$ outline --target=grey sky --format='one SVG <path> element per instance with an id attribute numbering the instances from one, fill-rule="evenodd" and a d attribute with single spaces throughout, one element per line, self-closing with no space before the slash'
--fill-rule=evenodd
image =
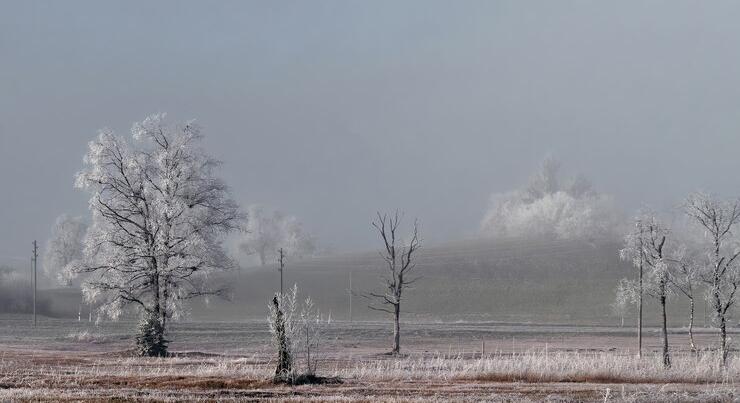
<path id="1" fill-rule="evenodd" d="M 0 262 L 10 256 L 27 257 L 32 238 L 45 239 L 54 218 L 61 213 L 84 214 L 87 196 L 71 187 L 87 143 L 105 125 L 126 136 L 133 121 L 163 110 L 174 120 L 196 118 L 205 129 L 207 148 L 225 162 L 223 173 L 240 202 L 267 204 L 299 216 L 324 244 L 340 249 L 365 249 L 377 246 L 368 223 L 375 210 L 397 207 L 421 218 L 424 238 L 430 243 L 474 234 L 493 191 L 508 191 L 523 182 L 547 151 L 553 151 L 570 171 L 583 173 L 628 211 L 644 201 L 660 209 L 678 202 L 686 193 L 697 188 L 739 195 L 740 106 L 740 2 L 426 1 L 164 2 L 0 1 Z"/>

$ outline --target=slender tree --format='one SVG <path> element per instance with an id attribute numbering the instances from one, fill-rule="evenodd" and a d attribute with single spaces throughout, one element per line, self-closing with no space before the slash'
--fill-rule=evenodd
<path id="1" fill-rule="evenodd" d="M 240 228 L 243 215 L 229 195 L 227 186 L 214 173 L 220 163 L 204 152 L 200 146 L 202 136 L 198 127 L 191 122 L 180 124 L 167 124 L 162 114 L 151 116 L 133 126 L 133 145 L 108 130 L 102 131 L 96 140 L 90 142 L 84 169 L 77 175 L 76 186 L 89 192 L 92 224 L 85 239 L 84 260 L 69 270 L 73 273 L 91 273 L 83 282 L 83 291 L 89 297 L 101 296 L 103 303 L 100 311 L 115 319 L 121 314 L 124 306 L 132 304 L 140 309 L 143 318 L 150 322 L 155 317 L 160 323 L 148 327 L 164 333 L 168 319 L 182 315 L 182 302 L 195 297 L 219 294 L 222 290 L 209 286 L 207 279 L 209 274 L 217 270 L 233 267 L 234 263 L 225 253 L 221 245 L 224 234 Z M 157 333 L 155 339 L 163 339 Z"/>
<path id="2" fill-rule="evenodd" d="M 700 268 L 693 256 L 688 253 L 686 246 L 681 246 L 676 252 L 674 257 L 671 259 L 672 263 L 670 266 L 672 274 L 669 277 L 673 287 L 686 297 L 689 301 L 688 330 L 691 352 L 697 350 L 694 338 L 693 329 L 695 317 L 695 298 L 697 290 L 700 271 Z"/>
<path id="3" fill-rule="evenodd" d="M 642 216 L 639 215 L 634 218 L 634 229 L 624 237 L 624 246 L 619 252 L 620 258 L 626 261 L 630 261 L 638 271 L 638 279 L 636 285 L 636 302 L 638 307 L 637 324 L 638 356 L 642 356 L 642 335 L 643 313 L 644 279 L 644 263 L 645 259 L 644 248 L 644 227 L 642 221 Z"/>
<path id="4" fill-rule="evenodd" d="M 635 282 L 627 279 L 620 280 L 616 289 L 615 300 L 611 306 L 613 312 L 620 317 L 620 327 L 624 327 L 624 321 L 625 315 L 629 313 L 631 305 L 636 305 L 638 301 L 638 288 Z"/>
<path id="5" fill-rule="evenodd" d="M 707 194 L 695 193 L 688 197 L 685 203 L 685 213 L 694 220 L 705 234 L 708 241 L 706 258 L 700 263 L 702 267 L 700 276 L 701 280 L 707 284 L 709 301 L 715 317 L 716 324 L 720 331 L 721 365 L 726 367 L 729 351 L 727 344 L 727 323 L 731 308 L 736 301 L 736 295 L 740 282 L 740 269 L 738 265 L 740 250 L 737 246 L 734 231 L 740 220 L 740 202 L 736 200 L 726 201 Z"/>
<path id="6" fill-rule="evenodd" d="M 645 264 L 649 269 L 646 293 L 659 301 L 661 309 L 661 320 L 662 352 L 663 364 L 665 368 L 670 368 L 671 364 L 668 336 L 667 323 L 667 313 L 666 309 L 667 299 L 671 291 L 670 272 L 668 266 L 666 243 L 669 234 L 669 230 L 653 215 L 648 215 L 641 220 L 644 230 L 640 232 L 643 234 L 644 259 Z"/>
<path id="7" fill-rule="evenodd" d="M 642 340 L 641 336 L 642 330 L 642 296 L 646 294 L 653 297 L 659 301 L 661 308 L 661 325 L 663 365 L 667 368 L 671 366 L 668 342 L 666 301 L 671 291 L 670 284 L 670 273 L 668 269 L 668 262 L 665 248 L 669 230 L 663 226 L 653 213 L 641 213 L 635 219 L 635 229 L 625 237 L 625 246 L 620 252 L 620 257 L 624 260 L 630 260 L 640 270 L 636 288 L 638 304 L 638 351 L 641 356 Z"/>
<path id="8" fill-rule="evenodd" d="M 401 304 L 404 290 L 420 279 L 419 277 L 411 278 L 409 276 L 416 266 L 415 261 L 417 252 L 421 246 L 418 230 L 418 221 L 414 222 L 413 231 L 407 243 L 402 242 L 398 234 L 401 217 L 397 211 L 392 215 L 377 213 L 377 219 L 371 224 L 378 232 L 383 242 L 383 249 L 380 253 L 384 261 L 387 270 L 383 280 L 386 292 L 380 293 L 371 292 L 365 295 L 381 305 L 370 304 L 369 308 L 375 310 L 389 313 L 393 315 L 394 322 L 393 343 L 392 354 L 400 354 L 400 320 Z"/>

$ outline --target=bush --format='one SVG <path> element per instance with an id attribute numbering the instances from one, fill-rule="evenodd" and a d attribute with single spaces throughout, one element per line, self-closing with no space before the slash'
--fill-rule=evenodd
<path id="1" fill-rule="evenodd" d="M 135 338 L 137 355 L 151 357 L 163 357 L 167 355 L 168 343 L 170 342 L 164 338 L 164 328 L 158 314 L 154 312 L 146 312 L 139 323 L 138 329 L 138 333 Z"/>
<path id="2" fill-rule="evenodd" d="M 298 290 L 295 284 L 285 295 L 275 294 L 269 307 L 268 323 L 272 338 L 273 345 L 277 351 L 277 365 L 274 377 L 275 382 L 295 384 L 323 382 L 328 380 L 316 375 L 318 359 L 318 351 L 321 334 L 320 330 L 322 326 L 320 313 L 309 296 L 302 304 L 297 301 Z M 301 357 L 303 362 L 303 373 L 299 369 Z"/>

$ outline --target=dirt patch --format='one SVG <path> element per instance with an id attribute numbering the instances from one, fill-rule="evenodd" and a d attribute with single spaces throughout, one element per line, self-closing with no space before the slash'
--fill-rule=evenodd
<path id="1" fill-rule="evenodd" d="M 174 389 L 187 389 L 208 390 L 231 389 L 252 389 L 259 388 L 271 385 L 271 381 L 256 379 L 229 378 L 210 376 L 206 377 L 196 376 L 178 376 L 140 377 L 119 377 L 107 376 L 83 379 L 80 383 L 80 386 L 89 387 L 101 387 L 108 388 L 112 387 L 125 388 L 134 388 L 161 389 L 165 390 Z"/>

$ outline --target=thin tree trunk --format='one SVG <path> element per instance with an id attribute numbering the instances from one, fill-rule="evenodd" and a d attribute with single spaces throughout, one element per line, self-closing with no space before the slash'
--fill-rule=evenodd
<path id="1" fill-rule="evenodd" d="M 311 367 L 311 363 L 310 348 L 311 350 L 310 342 L 308 325 L 305 326 L 306 346 L 306 356 L 307 372 L 309 375 L 314 373 L 313 372 Z"/>
<path id="2" fill-rule="evenodd" d="M 394 345 L 392 353 L 397 354 L 400 352 L 400 304 L 394 304 Z"/>
<path id="3" fill-rule="evenodd" d="M 693 333 L 694 316 L 695 308 L 695 304 L 694 299 L 695 298 L 691 297 L 689 298 L 690 302 L 690 313 L 688 330 L 690 341 L 690 348 L 693 353 L 697 350 L 695 345 Z"/>
<path id="4" fill-rule="evenodd" d="M 661 295 L 660 300 L 662 312 L 662 324 L 663 358 L 663 364 L 666 369 L 671 367 L 671 363 L 670 359 L 668 343 L 667 323 L 666 306 L 666 300 L 665 291 L 663 291 L 663 295 Z"/>
<path id="5" fill-rule="evenodd" d="M 724 315 L 720 315 L 720 334 L 721 340 L 720 338 L 721 352 L 722 355 L 721 360 L 721 364 L 723 368 L 726 368 L 728 355 L 726 340 L 727 336 L 726 327 L 726 320 Z"/>
<path id="6" fill-rule="evenodd" d="M 642 357 L 642 335 L 643 313 L 643 267 L 642 262 L 640 262 L 639 273 L 639 295 L 638 318 L 638 357 Z"/>

